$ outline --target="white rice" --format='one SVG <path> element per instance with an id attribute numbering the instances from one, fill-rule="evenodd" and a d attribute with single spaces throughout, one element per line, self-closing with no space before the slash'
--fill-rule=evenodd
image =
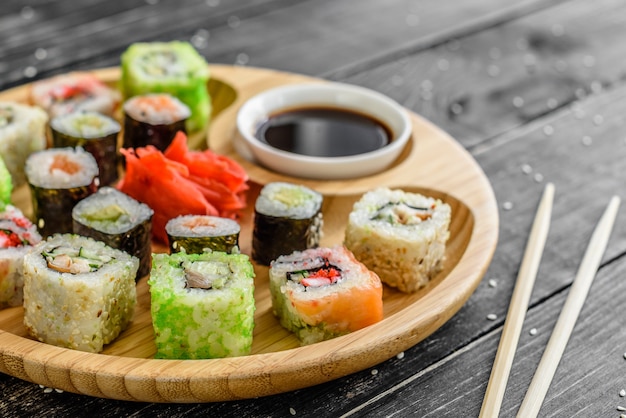
<path id="1" fill-rule="evenodd" d="M 134 120 L 155 125 L 166 125 L 186 119 L 191 116 L 191 111 L 189 107 L 175 97 L 164 93 L 162 94 L 148 94 L 133 97 L 127 100 L 124 105 L 124 112 Z M 169 104 L 161 108 L 160 104 L 164 100 Z"/>
<path id="2" fill-rule="evenodd" d="M 26 161 L 26 165 L 25 170 L 29 183 L 37 187 L 53 189 L 65 189 L 89 185 L 98 175 L 98 165 L 93 155 L 86 151 L 81 147 L 69 148 L 53 148 L 36 152 L 30 155 Z M 61 169 L 53 168 L 53 164 L 57 158 L 65 158 L 72 163 L 77 165 L 79 168 L 74 174 Z"/>
<path id="3" fill-rule="evenodd" d="M 93 139 L 102 138 L 120 132 L 121 128 L 120 124 L 112 118 L 96 112 L 86 111 L 76 112 L 63 115 L 53 118 L 50 124 L 52 129 L 60 133 L 77 138 Z"/>
<path id="4" fill-rule="evenodd" d="M 303 186 L 284 182 L 274 182 L 264 186 L 257 199 L 255 205 L 256 212 L 269 216 L 280 217 L 294 219 L 305 219 L 313 217 L 320 210 L 323 198 L 321 194 Z M 286 199 L 286 197 L 292 197 L 292 199 Z"/>
<path id="5" fill-rule="evenodd" d="M 168 221 L 166 225 L 166 231 L 168 235 L 179 237 L 217 237 L 236 234 L 240 233 L 240 225 L 234 220 L 226 218 L 204 215 L 182 215 Z"/>
<path id="6" fill-rule="evenodd" d="M 89 196 L 77 203 L 72 210 L 72 216 L 74 220 L 95 230 L 109 234 L 119 234 L 128 231 L 153 216 L 154 211 L 147 205 L 136 200 L 122 192 L 110 187 L 102 187 L 96 193 Z M 114 223 L 108 219 L 101 220 L 91 219 L 98 212 L 114 206 L 120 211 L 120 215 Z"/>

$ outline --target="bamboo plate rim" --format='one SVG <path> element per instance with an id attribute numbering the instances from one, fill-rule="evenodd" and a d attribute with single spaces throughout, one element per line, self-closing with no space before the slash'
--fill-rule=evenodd
<path id="1" fill-rule="evenodd" d="M 411 347 L 431 334 L 451 318 L 472 294 L 482 279 L 492 259 L 498 239 L 499 219 L 496 200 L 489 181 L 476 161 L 460 144 L 436 126 L 412 112 L 413 133 L 412 144 L 398 162 L 384 172 L 355 180 L 329 181 L 298 179 L 274 173 L 243 159 L 234 151 L 231 140 L 236 130 L 234 123 L 237 110 L 246 99 L 261 91 L 278 85 L 302 82 L 325 82 L 312 77 L 258 68 L 217 65 L 210 65 L 211 76 L 233 86 L 237 94 L 233 101 L 211 124 L 208 147 L 235 159 L 243 165 L 252 180 L 260 185 L 272 181 L 295 181 L 313 188 L 326 195 L 340 195 L 361 193 L 376 186 L 409 186 L 436 190 L 453 196 L 469 208 L 473 217 L 473 228 L 464 252 L 451 272 L 416 302 L 366 328 L 341 337 L 311 345 L 279 351 L 232 358 L 201 360 L 162 360 L 88 353 L 52 346 L 0 330 L 0 371 L 24 380 L 76 393 L 112 399 L 153 402 L 211 402 L 251 398 L 286 392 L 336 379 L 376 365 Z M 0 100 L 26 101 L 28 84 L 0 92 Z M 119 78 L 120 70 L 116 67 L 91 71 L 104 81 L 113 82 Z M 427 176 L 420 171 L 421 163 L 430 170 Z"/>

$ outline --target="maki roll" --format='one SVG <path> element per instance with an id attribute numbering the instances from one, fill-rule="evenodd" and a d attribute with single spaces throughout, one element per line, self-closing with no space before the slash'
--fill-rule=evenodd
<path id="1" fill-rule="evenodd" d="M 345 244 L 361 262 L 378 274 L 383 282 L 406 293 L 414 292 L 427 284 L 430 280 L 441 268 L 445 253 L 445 248 L 449 235 L 449 227 L 451 216 L 451 207 L 440 200 L 414 193 L 381 188 L 365 194 L 356 202 L 350 215 L 345 234 Z"/>
<path id="2" fill-rule="evenodd" d="M 111 184 L 118 179 L 117 156 L 117 139 L 121 129 L 120 124 L 112 118 L 96 112 L 76 112 L 53 118 L 50 124 L 51 128 L 54 147 L 75 147 L 80 146 L 93 155 L 98 164 L 100 184 L 105 185 Z"/>
<path id="3" fill-rule="evenodd" d="M 200 254 L 188 254 L 182 252 L 173 254 L 153 254 L 153 268 L 148 282 L 151 296 L 151 312 L 157 349 L 156 358 L 181 359 L 196 359 L 217 358 L 246 355 L 251 349 L 253 335 L 255 306 L 254 301 L 254 270 L 247 256 L 243 254 L 228 254 L 220 252 L 207 252 Z"/>
<path id="4" fill-rule="evenodd" d="M 252 258 L 257 262 L 264 265 L 269 265 L 271 261 L 282 255 L 289 254 L 295 251 L 318 247 L 323 223 L 323 218 L 321 210 L 323 198 L 321 194 L 304 186 L 280 182 L 266 184 L 262 189 L 256 201 L 252 245 Z"/>
<path id="5" fill-rule="evenodd" d="M 103 350 L 103 346 L 114 340 L 132 320 L 136 303 L 135 277 L 139 262 L 136 258 L 90 238 L 69 234 L 58 234 L 34 246 L 24 258 L 24 323 L 29 333 L 38 340 L 50 344 L 67 348 L 96 353 Z"/>
<path id="6" fill-rule="evenodd" d="M 240 230 L 240 225 L 234 220 L 226 218 L 204 215 L 182 215 L 178 217 L 170 220 L 166 225 L 166 230 L 171 253 L 183 251 L 187 253 L 201 253 L 208 249 L 214 251 L 219 251 L 229 253 L 234 251 L 238 252 L 238 242 Z"/>
<path id="7" fill-rule="evenodd" d="M 78 111 L 93 111 L 109 116 L 113 116 L 121 101 L 121 94 L 108 86 L 91 73 L 85 72 L 72 72 L 60 75 L 33 83 L 31 93 L 31 102 L 45 110 L 51 118 Z"/>
<path id="8" fill-rule="evenodd" d="M 353 254 L 341 245 L 330 248 L 316 248 L 281 256 L 272 263 L 269 271 L 271 299 L 274 314 L 278 317 L 282 326 L 295 334 L 303 345 L 311 344 L 336 337 L 365 327 L 380 321 L 383 317 L 382 286 L 379 277 L 354 258 Z"/>
<path id="9" fill-rule="evenodd" d="M 186 134 L 185 122 L 191 114 L 189 108 L 178 99 L 168 94 L 148 94 L 134 97 L 126 101 L 123 108 L 125 113 L 123 143 L 124 148 L 137 148 L 152 145 L 161 151 L 165 151 L 179 130 Z"/>
<path id="10" fill-rule="evenodd" d="M 126 98 L 149 93 L 167 93 L 176 97 L 188 106 L 191 111 L 191 116 L 187 121 L 187 129 L 190 133 L 204 130 L 207 126 L 211 111 L 211 104 L 207 86 L 209 75 L 209 67 L 203 57 L 196 51 L 192 45 L 186 42 L 173 41 L 172 42 L 134 43 L 121 56 L 122 77 L 121 84 Z"/>
<path id="11" fill-rule="evenodd" d="M 27 160 L 25 169 L 31 191 L 33 210 L 37 225 L 42 235 L 46 237 L 55 233 L 67 233 L 72 232 L 72 210 L 76 203 L 95 192 L 98 187 L 98 168 L 95 158 L 80 147 L 74 148 L 54 148 L 36 152 L 30 155 Z"/>
<path id="12" fill-rule="evenodd" d="M 35 226 L 22 213 L 19 209 L 11 205 L 7 205 L 4 210 L 0 214 L 0 309 L 17 306 L 22 306 L 23 300 L 23 261 L 24 257 L 34 245 L 40 242 L 41 238 Z"/>
<path id="13" fill-rule="evenodd" d="M 46 125 L 48 121 L 48 116 L 41 108 L 10 102 L 0 102 L 0 154 L 12 178 L 13 185 L 17 187 L 25 183 L 24 165 L 28 156 L 33 152 L 45 149 L 47 144 L 46 133 Z"/>
<path id="14" fill-rule="evenodd" d="M 137 280 L 149 273 L 151 265 L 151 245 L 152 217 L 154 213 L 150 207 L 111 187 L 104 187 L 77 203 L 72 210 L 73 232 L 80 235 L 88 236 L 105 243 L 111 247 L 121 250 L 140 259 L 137 274 Z"/>

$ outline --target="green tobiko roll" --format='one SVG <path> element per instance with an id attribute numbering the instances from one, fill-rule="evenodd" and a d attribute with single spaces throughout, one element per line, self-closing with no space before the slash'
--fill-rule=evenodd
<path id="1" fill-rule="evenodd" d="M 171 254 L 153 254 L 153 266 L 149 281 L 151 300 L 151 312 L 157 349 L 156 358 L 177 359 L 201 359 L 231 357 L 249 354 L 252 346 L 255 307 L 254 298 L 254 271 L 247 255 L 216 252 L 208 252 L 200 254 L 187 254 L 182 252 Z"/>
<path id="2" fill-rule="evenodd" d="M 186 123 L 187 130 L 191 133 L 204 130 L 208 126 L 211 110 L 211 102 L 207 87 L 207 83 L 209 79 L 209 68 L 204 58 L 187 42 L 174 41 L 170 42 L 136 43 L 131 45 L 121 56 L 122 79 L 121 77 L 122 88 L 126 99 L 139 95 L 151 93 L 167 93 L 176 97 L 190 108 L 192 114 Z"/>

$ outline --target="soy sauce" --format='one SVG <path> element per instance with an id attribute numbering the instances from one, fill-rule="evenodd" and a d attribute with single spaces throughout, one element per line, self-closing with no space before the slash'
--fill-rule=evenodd
<path id="1" fill-rule="evenodd" d="M 342 109 L 318 107 L 310 107 L 284 111 L 271 116 L 257 129 L 256 138 L 277 149 L 307 156 L 324 157 L 338 157 L 362 154 L 382 148 L 390 143 L 392 136 L 390 129 L 382 123 L 367 115 Z"/>

